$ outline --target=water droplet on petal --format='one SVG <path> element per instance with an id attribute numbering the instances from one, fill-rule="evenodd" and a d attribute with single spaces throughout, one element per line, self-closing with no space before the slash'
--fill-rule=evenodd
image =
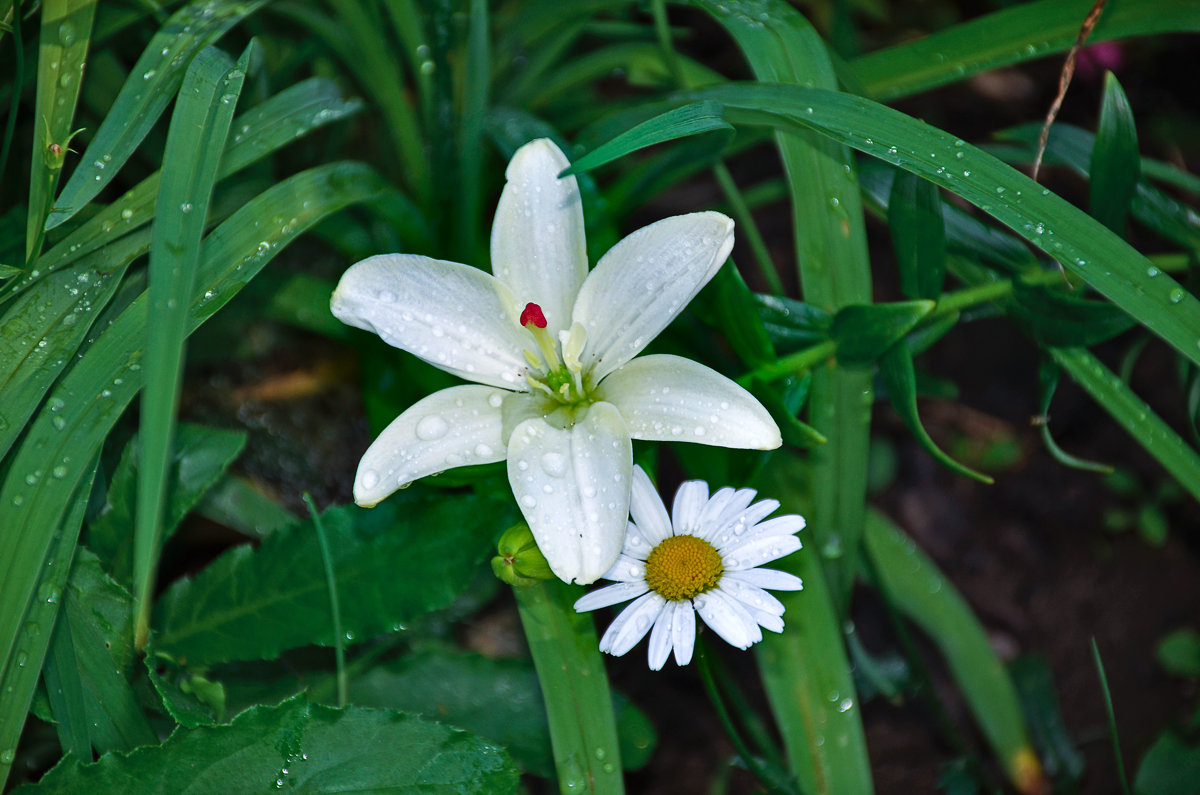
<path id="1" fill-rule="evenodd" d="M 364 489 L 372 489 L 378 485 L 379 479 L 378 473 L 372 470 L 366 470 L 361 477 L 361 484 Z"/>
<path id="2" fill-rule="evenodd" d="M 445 436 L 449 429 L 448 423 L 442 417 L 435 415 L 431 415 L 423 418 L 419 421 L 416 427 L 416 434 L 418 438 L 424 441 L 433 441 L 441 438 Z"/>
<path id="3" fill-rule="evenodd" d="M 554 452 L 546 452 L 541 458 L 541 465 L 546 474 L 556 478 L 564 476 L 566 469 L 566 460 L 561 454 Z"/>

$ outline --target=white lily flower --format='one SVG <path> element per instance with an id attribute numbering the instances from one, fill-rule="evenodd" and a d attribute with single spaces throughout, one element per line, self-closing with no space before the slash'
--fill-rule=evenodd
<path id="1" fill-rule="evenodd" d="M 757 567 L 797 551 L 803 546 L 795 534 L 806 526 L 803 517 L 788 514 L 767 519 L 780 505 L 775 499 L 753 502 L 755 490 L 724 488 L 709 497 L 707 484 L 697 479 L 680 485 L 670 516 L 647 474 L 635 466 L 632 487 L 631 517 L 621 556 L 603 577 L 616 583 L 584 595 L 573 605 L 578 613 L 633 600 L 609 626 L 600 641 L 600 650 L 615 656 L 625 655 L 649 632 L 648 666 L 659 671 L 672 653 L 680 667 L 691 661 L 695 644 L 696 614 L 725 641 L 743 650 L 763 639 L 761 628 L 782 632 L 784 605 L 766 590 L 801 590 L 803 581 L 790 573 Z"/>
<path id="2" fill-rule="evenodd" d="M 448 388 L 420 400 L 391 423 L 362 456 L 354 486 L 355 502 L 369 507 L 418 478 L 462 465 L 508 461 L 509 479 L 522 512 L 554 573 L 567 582 L 590 583 L 609 569 L 621 550 L 629 507 L 633 439 L 696 442 L 727 447 L 771 449 L 782 444 L 779 429 L 762 406 L 744 389 L 704 365 L 671 354 L 634 358 L 683 309 L 724 263 L 733 245 L 733 221 L 716 212 L 704 212 L 668 218 L 641 229 L 620 241 L 588 273 L 582 207 L 575 177 L 557 178 L 570 162 L 550 140 L 527 143 L 513 157 L 493 224 L 491 247 L 493 275 L 463 264 L 404 254 L 379 255 L 357 263 L 344 274 L 331 300 L 332 313 L 345 323 L 379 334 L 385 341 L 474 384 Z"/>

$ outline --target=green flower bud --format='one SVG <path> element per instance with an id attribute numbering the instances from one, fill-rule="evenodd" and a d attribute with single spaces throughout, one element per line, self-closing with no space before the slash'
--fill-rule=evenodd
<path id="1" fill-rule="evenodd" d="M 533 584 L 540 580 L 550 579 L 555 576 L 537 545 L 529 527 L 524 524 L 517 524 L 505 531 L 497 545 L 498 554 L 491 561 L 493 572 L 499 579 L 513 586 L 523 586 Z"/>

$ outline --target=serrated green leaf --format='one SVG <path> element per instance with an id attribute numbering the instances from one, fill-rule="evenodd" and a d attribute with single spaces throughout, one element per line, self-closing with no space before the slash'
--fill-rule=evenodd
<path id="1" fill-rule="evenodd" d="M 881 513 L 868 512 L 867 530 L 864 542 L 887 591 L 898 607 L 929 635 L 941 652 L 976 721 L 1016 789 L 1023 792 L 1041 791 L 1045 783 L 1038 759 L 1031 746 L 1026 725 L 1012 682 L 991 646 L 986 632 L 960 594 L 923 552 Z"/>
<path id="2" fill-rule="evenodd" d="M 887 218 L 901 279 L 901 290 L 907 298 L 936 300 L 940 297 L 946 268 L 946 253 L 947 241 L 940 194 L 934 185 L 908 172 L 898 172 L 893 180 L 887 208 Z"/>
<path id="3" fill-rule="evenodd" d="M 288 787 L 311 792 L 354 791 L 415 791 L 496 794 L 515 792 L 519 775 L 505 751 L 470 734 L 400 712 L 351 708 L 340 710 L 307 703 L 301 696 L 274 707 L 255 707 L 241 714 L 228 725 L 177 730 L 164 744 L 142 748 L 128 755 L 107 755 L 97 762 L 83 766 L 73 759 L 66 759 L 35 785 L 24 789 L 28 793 L 117 792 L 136 781 L 138 792 L 146 795 L 240 791 Z"/>
<path id="4" fill-rule="evenodd" d="M 266 0 L 210 0 L 188 4 L 175 13 L 153 37 L 133 68 L 115 101 L 85 152 L 80 163 L 55 201 L 54 211 L 46 221 L 46 230 L 54 229 L 70 219 L 111 181 L 156 122 L 181 85 L 187 68 L 196 54 L 222 36 L 228 29 L 261 6 Z"/>
<path id="5" fill-rule="evenodd" d="M 211 428 L 187 423 L 178 426 L 168 467 L 167 496 L 163 533 L 164 540 L 170 537 L 188 512 L 195 507 L 239 455 L 247 440 L 244 432 Z M 132 541 L 131 532 L 140 459 L 140 440 L 135 436 L 126 446 L 111 479 L 104 506 L 88 527 L 87 545 L 105 560 L 114 579 L 129 588 L 132 571 Z"/>
<path id="6" fill-rule="evenodd" d="M 554 777 L 554 763 L 542 697 L 534 668 L 527 660 L 495 660 L 472 654 L 440 650 L 413 653 L 372 669 L 350 683 L 351 700 L 357 705 L 390 708 L 414 712 L 465 729 L 502 745 L 525 771 L 546 778 Z M 654 732 L 645 715 L 621 696 L 615 694 L 613 708 L 616 714 L 621 744 L 621 760 L 626 769 L 637 769 L 647 762 L 655 744 Z"/>
<path id="7" fill-rule="evenodd" d="M 1140 161 L 1136 126 L 1130 105 L 1120 84 L 1113 73 L 1109 72 L 1105 75 L 1104 96 L 1095 145 L 1092 150 L 1090 166 L 1089 203 L 1091 214 L 1118 235 L 1124 235 L 1126 220 L 1140 174 Z"/>
<path id="8" fill-rule="evenodd" d="M 354 507 L 334 508 L 324 515 L 342 607 L 342 624 L 348 637 L 366 639 L 446 605 L 466 589 L 477 566 L 491 554 L 490 539 L 504 522 L 505 506 L 488 499 L 467 495 L 449 496 L 435 489 L 415 486 L 368 511 Z M 163 595 L 156 610 L 157 649 L 197 665 L 234 660 L 272 659 L 287 649 L 313 644 L 331 645 L 333 641 L 327 586 L 317 538 L 311 521 L 271 533 L 257 549 L 245 546 L 232 549 L 194 578 L 177 582 Z"/>
<path id="9" fill-rule="evenodd" d="M 929 313 L 935 305 L 932 301 L 921 300 L 886 304 L 844 306 L 835 314 L 831 327 L 831 337 L 837 344 L 837 357 L 840 362 L 854 366 L 870 366 L 891 347 L 911 331 L 923 317 Z"/>
<path id="10" fill-rule="evenodd" d="M 890 347 L 879 359 L 879 373 L 893 407 L 923 449 L 953 472 L 989 485 L 995 481 L 989 476 L 971 469 L 956 461 L 940 449 L 928 434 L 920 420 L 917 404 L 916 380 L 911 351 L 906 340 L 900 340 Z"/>

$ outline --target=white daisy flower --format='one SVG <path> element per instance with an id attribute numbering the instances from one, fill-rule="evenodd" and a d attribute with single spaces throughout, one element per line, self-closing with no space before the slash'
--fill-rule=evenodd
<path id="1" fill-rule="evenodd" d="M 631 516 L 620 559 L 603 577 L 617 582 L 583 596 L 573 605 L 578 613 L 635 599 L 610 625 L 600 641 L 600 650 L 618 656 L 624 655 L 650 631 L 649 667 L 660 671 L 672 651 L 680 667 L 692 659 L 695 637 L 695 613 L 729 644 L 744 650 L 762 639 L 761 628 L 782 632 L 784 605 L 764 589 L 801 590 L 801 578 L 778 570 L 756 568 L 802 548 L 795 534 L 806 525 L 801 515 L 787 515 L 765 519 L 780 506 L 776 500 L 753 501 L 755 490 L 724 488 L 709 497 L 707 483 L 698 480 L 682 483 L 675 497 L 672 516 L 668 516 L 666 508 L 646 473 L 635 465 L 632 486 Z"/>
<path id="2" fill-rule="evenodd" d="M 332 313 L 345 323 L 370 331 L 447 372 L 476 383 L 437 391 L 406 410 L 381 433 L 361 459 L 354 485 L 355 502 L 369 507 L 416 479 L 458 466 L 508 461 L 508 477 L 521 510 L 553 572 L 563 580 L 590 583 L 610 568 L 620 552 L 629 507 L 633 439 L 694 442 L 734 448 L 771 449 L 781 445 L 780 430 L 759 402 L 734 382 L 698 363 L 671 354 L 636 357 L 682 310 L 724 263 L 733 245 L 733 221 L 717 212 L 703 212 L 663 219 L 624 238 L 588 272 L 581 201 L 575 177 L 557 177 L 570 163 L 552 142 L 542 139 L 521 147 L 509 165 L 490 240 L 493 275 L 463 264 L 404 254 L 375 256 L 354 265 L 343 276 L 331 300 Z"/>

